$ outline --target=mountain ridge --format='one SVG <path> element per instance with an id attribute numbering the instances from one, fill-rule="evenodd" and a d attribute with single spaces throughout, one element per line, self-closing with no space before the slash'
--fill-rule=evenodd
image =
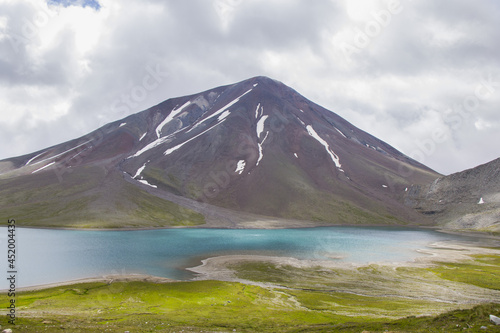
<path id="1" fill-rule="evenodd" d="M 440 177 L 438 173 L 403 154 L 388 144 L 359 129 L 336 114 L 312 102 L 291 88 L 276 80 L 260 76 L 232 84 L 218 87 L 195 94 L 169 99 L 145 110 L 110 123 L 82 137 L 29 154 L 0 161 L 0 181 L 5 193 L 12 191 L 22 202 L 5 199 L 0 201 L 1 213 L 26 217 L 34 225 L 52 223 L 58 226 L 127 227 L 185 225 L 202 224 L 200 213 L 214 225 L 234 227 L 248 220 L 280 221 L 282 227 L 294 220 L 331 224 L 431 225 L 433 220 L 408 207 L 404 193 L 414 184 L 427 184 Z M 59 192 L 72 194 L 64 200 L 72 199 L 70 206 L 78 207 L 75 214 L 50 195 L 57 197 Z M 23 214 L 23 208 L 32 211 L 32 215 Z M 37 218 L 35 212 L 39 206 L 43 207 Z M 34 187 L 40 197 L 30 194 Z M 200 208 L 199 202 L 210 208 Z"/>
<path id="2" fill-rule="evenodd" d="M 438 225 L 446 229 L 475 230 L 493 232 L 500 232 L 500 158 L 494 160 L 469 169 L 446 176 L 439 177 L 433 183 L 411 186 L 405 197 L 405 204 L 424 215 L 432 216 Z"/>

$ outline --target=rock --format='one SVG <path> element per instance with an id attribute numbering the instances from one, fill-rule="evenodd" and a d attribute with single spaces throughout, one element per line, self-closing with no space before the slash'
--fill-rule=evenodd
<path id="1" fill-rule="evenodd" d="M 490 315 L 490 321 L 495 324 L 498 325 L 500 325 L 500 318 L 496 316 L 492 315 Z"/>
<path id="2" fill-rule="evenodd" d="M 12 329 L 5 329 L 1 332 L 4 333 L 12 333 Z"/>
<path id="3" fill-rule="evenodd" d="M 481 326 L 480 329 L 487 329 L 487 327 L 485 326 Z"/>

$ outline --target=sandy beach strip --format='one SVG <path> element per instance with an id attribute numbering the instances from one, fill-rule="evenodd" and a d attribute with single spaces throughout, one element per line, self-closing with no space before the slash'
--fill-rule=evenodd
<path id="1" fill-rule="evenodd" d="M 177 282 L 178 280 L 169 279 L 167 278 L 148 275 L 140 274 L 125 274 L 121 275 L 106 275 L 98 277 L 85 278 L 53 283 L 24 287 L 16 288 L 16 291 L 21 292 L 34 291 L 52 288 L 75 285 L 85 283 L 105 283 L 110 284 L 114 282 L 128 282 L 137 281 L 153 283 L 168 283 Z M 5 293 L 9 290 L 0 290 L 0 293 Z"/>
<path id="2" fill-rule="evenodd" d="M 291 266 L 299 268 L 309 268 L 318 267 L 330 269 L 356 269 L 362 267 L 373 265 L 387 266 L 395 268 L 400 267 L 429 267 L 436 262 L 459 262 L 472 259 L 472 255 L 500 255 L 500 249 L 480 247 L 473 243 L 446 241 L 429 244 L 427 249 L 420 249 L 416 251 L 424 256 L 416 256 L 412 261 L 396 262 L 380 262 L 358 263 L 330 260 L 321 260 L 299 259 L 291 257 L 260 256 L 254 255 L 229 255 L 213 257 L 202 260 L 202 264 L 197 266 L 186 269 L 199 275 L 195 279 L 204 280 L 243 281 L 236 278 L 234 271 L 229 267 L 232 265 L 247 262 L 267 262 L 275 265 L 284 266 Z"/>

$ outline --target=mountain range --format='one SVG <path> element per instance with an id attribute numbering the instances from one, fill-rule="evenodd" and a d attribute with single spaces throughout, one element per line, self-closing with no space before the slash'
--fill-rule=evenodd
<path id="1" fill-rule="evenodd" d="M 413 225 L 439 226 L 460 229 L 469 228 L 492 231 L 499 230 L 498 160 L 472 170 L 445 177 L 405 155 L 381 140 L 359 129 L 336 114 L 310 101 L 288 86 L 267 77 L 255 77 L 238 83 L 215 88 L 193 95 L 169 99 L 151 108 L 106 125 L 82 137 L 29 154 L 0 161 L 0 213 L 3 218 L 16 218 L 19 225 L 34 226 L 87 228 L 129 228 L 178 226 L 243 227 L 267 226 L 286 227 L 312 223 L 319 225 Z M 475 222 L 479 216 L 482 222 Z"/>

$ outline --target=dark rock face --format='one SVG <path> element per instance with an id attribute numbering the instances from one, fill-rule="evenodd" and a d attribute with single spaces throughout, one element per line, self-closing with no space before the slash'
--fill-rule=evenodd
<path id="1" fill-rule="evenodd" d="M 410 188 L 405 197 L 405 204 L 426 215 L 430 215 L 442 226 L 453 229 L 472 229 L 490 231 L 500 231 L 500 158 L 496 160 L 462 172 L 439 178 L 427 185 L 415 185 Z"/>
<path id="2" fill-rule="evenodd" d="M 97 210 L 108 216 L 122 215 L 125 219 L 146 205 L 135 200 L 136 192 L 174 200 L 172 194 L 181 206 L 193 208 L 199 203 L 229 209 L 234 212 L 303 220 L 322 221 L 334 224 L 429 224 L 431 219 L 415 212 L 410 206 L 431 215 L 439 214 L 441 207 L 424 205 L 422 195 L 429 192 L 425 185 L 437 179 L 440 175 L 404 155 L 386 143 L 357 128 L 334 113 L 310 101 L 282 83 L 265 77 L 256 77 L 235 84 L 216 88 L 194 95 L 170 99 L 146 110 L 109 124 L 83 137 L 27 155 L 0 161 L 0 184 L 5 190 L 20 191 L 14 184 L 27 192 L 35 186 L 48 195 L 56 187 L 70 192 L 73 200 L 85 199 L 89 203 L 78 208 L 80 221 Z M 152 220 L 161 217 L 163 203 L 153 201 L 148 209 L 158 212 Z M 0 202 L 0 210 L 16 212 L 16 202 Z M 24 208 L 34 209 L 42 203 L 32 195 Z M 42 202 L 47 211 L 56 204 L 50 198 Z M 68 220 L 74 220 L 75 213 L 57 211 Z M 102 202 L 110 203 L 107 210 Z"/>

